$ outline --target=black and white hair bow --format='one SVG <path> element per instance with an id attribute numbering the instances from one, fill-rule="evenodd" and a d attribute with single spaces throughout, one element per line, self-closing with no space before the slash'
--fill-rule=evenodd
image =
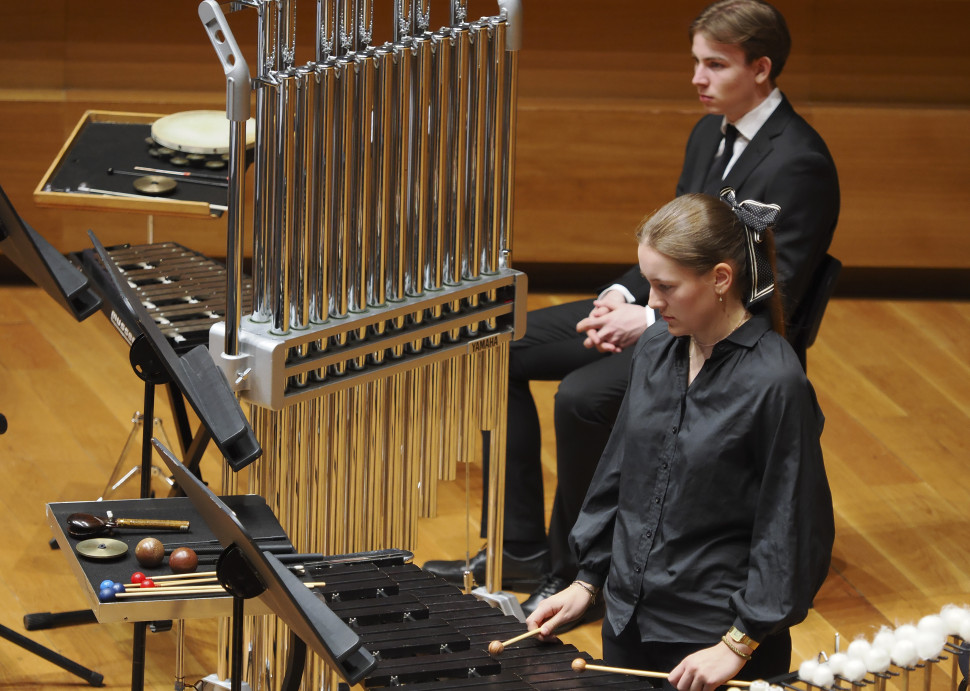
<path id="1" fill-rule="evenodd" d="M 720 198 L 731 207 L 735 214 L 745 227 L 747 256 L 751 277 L 750 293 L 746 304 L 748 308 L 770 296 L 776 286 L 771 263 L 764 242 L 767 229 L 774 227 L 781 207 L 775 204 L 767 204 L 751 200 L 737 202 L 734 188 L 726 187 L 720 191 Z"/>

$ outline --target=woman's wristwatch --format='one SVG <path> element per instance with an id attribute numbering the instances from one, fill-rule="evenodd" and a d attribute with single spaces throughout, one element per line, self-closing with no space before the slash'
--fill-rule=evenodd
<path id="1" fill-rule="evenodd" d="M 750 660 L 752 656 L 739 648 L 735 644 L 741 644 L 747 646 L 752 652 L 758 647 L 758 643 L 734 626 L 732 626 L 726 634 L 722 638 L 722 642 L 734 653 L 745 660 Z"/>
<path id="2" fill-rule="evenodd" d="M 729 638 L 734 642 L 748 646 L 753 652 L 760 644 L 734 626 L 732 626 L 728 631 L 726 635 Z"/>

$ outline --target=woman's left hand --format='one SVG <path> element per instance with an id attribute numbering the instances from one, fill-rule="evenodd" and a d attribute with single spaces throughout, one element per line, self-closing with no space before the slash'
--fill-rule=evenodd
<path id="1" fill-rule="evenodd" d="M 668 681 L 680 691 L 710 691 L 734 678 L 744 665 L 745 661 L 729 649 L 722 641 L 711 647 L 700 650 L 684 658 L 670 673 Z"/>

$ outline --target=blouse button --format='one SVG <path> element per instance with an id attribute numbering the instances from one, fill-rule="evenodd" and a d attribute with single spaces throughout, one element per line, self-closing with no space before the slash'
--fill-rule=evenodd
<path id="1" fill-rule="evenodd" d="M 671 430 L 672 434 L 676 434 L 678 430 L 677 426 L 673 426 Z"/>
<path id="2" fill-rule="evenodd" d="M 634 570 L 635 570 L 636 573 L 641 573 L 641 568 L 640 566 L 636 566 Z"/>

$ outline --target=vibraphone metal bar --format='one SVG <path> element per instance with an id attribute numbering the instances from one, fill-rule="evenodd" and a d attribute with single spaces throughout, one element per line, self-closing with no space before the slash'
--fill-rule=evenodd
<path id="1" fill-rule="evenodd" d="M 210 328 L 225 317 L 227 270 L 224 265 L 201 254 L 176 243 L 168 242 L 145 245 L 123 245 L 109 248 L 108 252 L 177 353 L 185 352 L 198 345 L 208 343 Z M 101 266 L 90 249 L 81 253 L 81 260 L 86 264 L 86 270 L 101 291 L 113 291 L 108 280 L 99 280 L 100 274 L 94 267 Z M 242 277 L 245 298 L 242 307 L 248 311 L 251 304 L 251 281 Z"/>
<path id="2" fill-rule="evenodd" d="M 297 64 L 296 0 L 239 0 L 232 5 L 258 12 L 255 173 L 252 312 L 240 318 L 238 333 L 214 329 L 209 348 L 246 403 L 265 454 L 246 479 L 246 490 L 265 496 L 298 548 L 327 553 L 414 546 L 418 515 L 434 515 L 437 479 L 455 477 L 457 462 L 490 461 L 492 498 L 487 589 L 500 588 L 508 344 L 524 332 L 526 277 L 510 268 L 513 193 L 517 55 L 521 32 L 518 0 L 499 0 L 499 15 L 468 22 L 466 1 L 452 0 L 448 26 L 431 32 L 430 0 L 392 0 L 381 7 L 393 10 L 392 35 L 381 45 L 373 39 L 373 0 L 317 0 L 311 61 Z M 262 678 L 275 664 L 287 640 L 271 625 L 253 627 L 253 675 Z"/>

